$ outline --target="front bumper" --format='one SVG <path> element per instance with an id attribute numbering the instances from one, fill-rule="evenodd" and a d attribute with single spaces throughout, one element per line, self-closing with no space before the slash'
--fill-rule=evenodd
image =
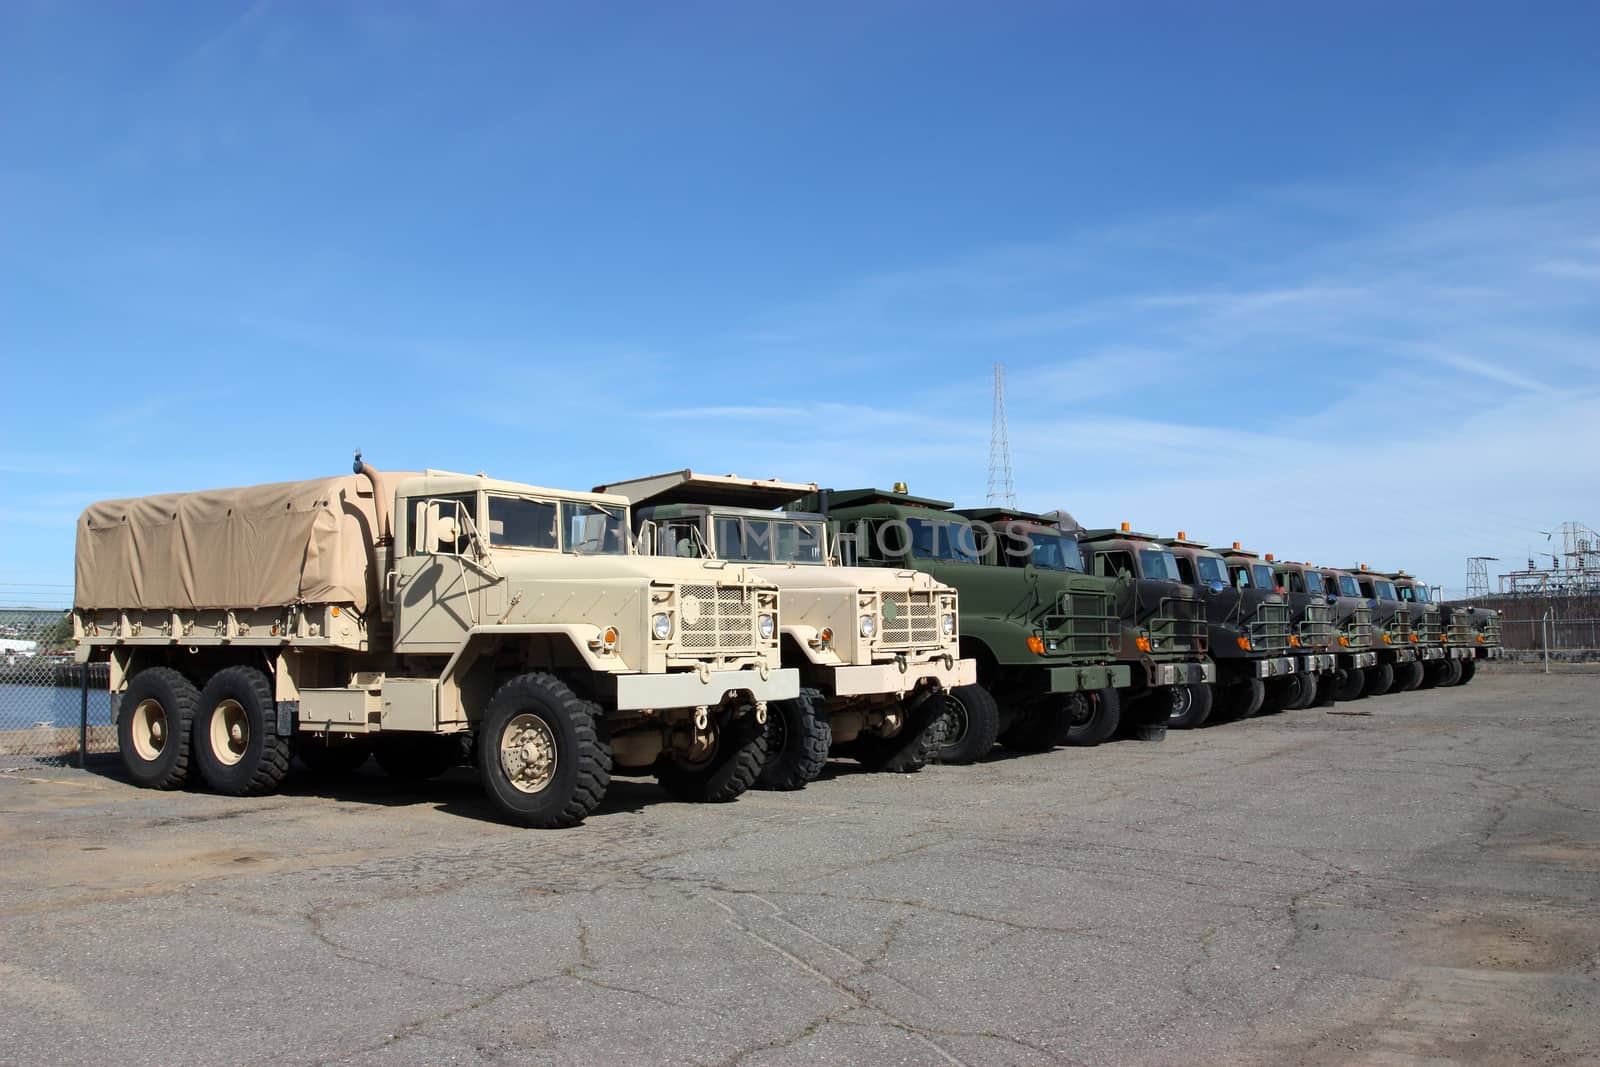
<path id="1" fill-rule="evenodd" d="M 678 708 L 718 705 L 731 693 L 744 691 L 755 701 L 775 701 L 796 698 L 800 691 L 800 672 L 793 668 L 768 669 L 765 673 L 755 668 L 741 670 L 683 671 L 661 674 L 626 674 L 616 676 L 618 710 Z"/>
<path id="2" fill-rule="evenodd" d="M 1377 665 L 1377 652 L 1368 651 L 1367 652 L 1341 653 L 1339 657 L 1341 661 L 1340 666 L 1349 669 L 1359 669 Z"/>
<path id="3" fill-rule="evenodd" d="M 1450 659 L 1467 659 L 1474 658 L 1474 652 L 1473 648 L 1462 645 L 1449 646 L 1446 650 Z"/>
<path id="4" fill-rule="evenodd" d="M 1441 646 L 1425 646 L 1418 649 L 1419 659 L 1426 661 L 1441 660 L 1445 658 L 1447 650 Z"/>
<path id="5" fill-rule="evenodd" d="M 1195 662 L 1157 663 L 1149 665 L 1150 685 L 1154 687 L 1187 684 L 1207 684 L 1216 681 L 1216 666 L 1209 660 Z"/>
<path id="6" fill-rule="evenodd" d="M 912 690 L 925 681 L 930 680 L 947 690 L 977 682 L 976 660 L 940 657 L 919 663 L 899 660 L 886 663 L 843 666 L 833 669 L 833 695 L 850 696 L 880 694 L 903 694 Z"/>
<path id="7" fill-rule="evenodd" d="M 1505 650 L 1503 646 L 1478 646 L 1475 650 L 1475 656 L 1479 659 L 1499 659 L 1505 657 Z"/>
<path id="8" fill-rule="evenodd" d="M 1334 654 L 1307 654 L 1299 657 L 1299 671 L 1307 673 L 1321 673 L 1335 671 L 1338 665 L 1338 656 Z"/>
<path id="9" fill-rule="evenodd" d="M 1129 688 L 1132 683 L 1132 670 L 1127 664 L 1047 667 L 1047 690 L 1052 693 L 1063 693 L 1095 691 L 1106 688 Z"/>
<path id="10" fill-rule="evenodd" d="M 1415 649 L 1390 646 L 1385 646 L 1382 651 L 1390 655 L 1395 663 L 1408 663 L 1419 659 L 1418 653 Z"/>
<path id="11" fill-rule="evenodd" d="M 1253 674 L 1255 678 L 1263 679 L 1287 676 L 1296 673 L 1297 668 L 1296 657 L 1287 656 L 1283 657 L 1271 657 L 1252 660 Z"/>

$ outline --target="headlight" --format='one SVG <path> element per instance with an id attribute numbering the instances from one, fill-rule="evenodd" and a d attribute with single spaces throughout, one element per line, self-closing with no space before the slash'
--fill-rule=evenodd
<path id="1" fill-rule="evenodd" d="M 956 628 L 956 622 L 954 613 L 947 613 L 942 616 L 941 625 L 944 636 L 950 636 L 954 635 Z"/>
<path id="2" fill-rule="evenodd" d="M 876 623 L 874 617 L 870 615 L 862 615 L 859 620 L 860 635 L 865 638 L 872 638 L 876 632 Z"/>
<path id="3" fill-rule="evenodd" d="M 654 637 L 658 640 L 667 640 L 672 634 L 672 621 L 669 615 L 659 612 L 652 617 L 652 630 Z"/>
<path id="4" fill-rule="evenodd" d="M 758 620 L 758 631 L 762 640 L 770 640 L 774 636 L 776 627 L 774 615 L 769 614 L 761 614 Z"/>

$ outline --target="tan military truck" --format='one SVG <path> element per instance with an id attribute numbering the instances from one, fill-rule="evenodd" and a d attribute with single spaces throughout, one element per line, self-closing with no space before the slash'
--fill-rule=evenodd
<path id="1" fill-rule="evenodd" d="M 678 798 L 730 800 L 751 785 L 765 760 L 767 707 L 799 695 L 799 673 L 781 667 L 778 590 L 737 564 L 639 556 L 631 539 L 627 499 L 446 472 L 379 474 L 358 457 L 355 474 L 297 482 L 103 502 L 88 507 L 78 522 L 74 621 L 78 660 L 108 659 L 122 756 L 133 782 L 152 788 L 176 788 L 197 768 L 207 786 L 227 794 L 260 794 L 279 787 L 293 753 L 318 766 L 360 761 L 373 749 L 384 767 L 424 778 L 471 757 L 489 796 L 511 819 L 541 828 L 577 824 L 600 803 L 613 773 L 651 773 Z"/>
<path id="2" fill-rule="evenodd" d="M 831 749 L 871 768 L 899 772 L 918 771 L 940 746 L 936 725 L 944 712 L 945 696 L 977 682 L 976 662 L 961 658 L 957 591 L 916 570 L 839 566 L 830 544 L 826 514 L 781 509 L 806 496 L 825 500 L 815 483 L 757 480 L 685 470 L 599 486 L 595 492 L 618 494 L 631 500 L 641 548 L 669 556 L 721 559 L 741 564 L 779 589 L 785 665 L 798 669 L 803 687 L 799 699 L 774 703 L 769 710 L 769 755 L 759 784 L 776 789 L 798 789 L 821 773 Z"/>

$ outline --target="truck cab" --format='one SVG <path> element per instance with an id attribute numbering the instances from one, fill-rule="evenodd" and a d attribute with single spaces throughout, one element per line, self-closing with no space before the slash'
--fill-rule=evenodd
<path id="1" fill-rule="evenodd" d="M 1310 563 L 1277 560 L 1269 553 L 1265 559 L 1271 565 L 1278 587 L 1282 589 L 1293 614 L 1303 667 L 1317 674 L 1317 705 L 1334 704 L 1343 692 L 1365 688 L 1364 668 L 1376 664 L 1376 654 L 1369 651 L 1350 651 L 1347 636 L 1341 633 L 1339 623 L 1348 620 L 1348 613 L 1341 615 L 1336 611 L 1334 597 L 1326 591 L 1323 571 Z"/>
<path id="2" fill-rule="evenodd" d="M 1401 600 L 1392 580 L 1372 570 L 1364 563 L 1346 571 L 1355 578 L 1361 593 L 1371 606 L 1373 622 L 1372 647 L 1378 654 L 1379 662 L 1373 673 L 1369 674 L 1366 696 L 1380 695 L 1421 684 L 1423 672 L 1418 649 L 1419 637 L 1413 626 L 1411 606 Z"/>

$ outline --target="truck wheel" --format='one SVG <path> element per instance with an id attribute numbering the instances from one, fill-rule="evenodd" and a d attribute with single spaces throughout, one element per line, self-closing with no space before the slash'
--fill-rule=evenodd
<path id="1" fill-rule="evenodd" d="M 1292 700 L 1299 696 L 1300 689 L 1295 675 L 1264 680 L 1265 694 L 1259 713 L 1263 715 L 1279 713 L 1288 708 Z"/>
<path id="2" fill-rule="evenodd" d="M 821 693 L 814 689 L 802 689 L 798 698 L 770 703 L 767 727 L 767 757 L 756 783 L 758 788 L 787 791 L 800 789 L 820 775 L 826 764 L 831 743 L 831 731 Z"/>
<path id="3" fill-rule="evenodd" d="M 1440 684 L 1443 668 L 1443 663 L 1439 661 L 1431 661 L 1424 665 L 1423 679 L 1419 684 L 1418 688 L 1424 690 L 1433 688 Z"/>
<path id="4" fill-rule="evenodd" d="M 1446 660 L 1441 666 L 1439 685 L 1448 687 L 1458 685 L 1463 675 L 1462 660 Z"/>
<path id="5" fill-rule="evenodd" d="M 1461 685 L 1466 685 L 1475 677 L 1476 669 L 1476 659 L 1465 659 L 1457 661 L 1461 669 L 1461 676 L 1456 684 Z"/>
<path id="6" fill-rule="evenodd" d="M 1413 661 L 1396 667 L 1391 692 L 1402 692 L 1413 691 L 1421 685 L 1424 675 L 1424 664 L 1419 661 Z"/>
<path id="7" fill-rule="evenodd" d="M 1392 688 L 1394 677 L 1394 669 L 1392 665 L 1387 663 L 1381 663 L 1366 670 L 1364 691 L 1367 696 L 1376 696 L 1385 694 Z"/>
<path id="8" fill-rule="evenodd" d="M 1315 702 L 1318 688 L 1317 676 L 1310 672 L 1299 672 L 1292 675 L 1294 694 L 1285 706 L 1287 710 L 1302 710 L 1308 708 Z"/>
<path id="9" fill-rule="evenodd" d="M 478 769 L 486 793 L 512 820 L 531 827 L 558 828 L 576 825 L 598 807 L 610 783 L 613 755 L 602 731 L 598 707 L 577 697 L 567 685 L 551 675 L 535 672 L 517 676 L 502 684 L 490 701 L 477 728 L 476 751 Z"/>
<path id="10" fill-rule="evenodd" d="M 887 773 L 915 773 L 931 762 L 944 743 L 946 724 L 944 716 L 945 698 L 943 691 L 935 690 L 926 692 L 909 707 L 905 726 L 892 737 L 862 737 L 851 743 L 848 751 L 865 769 Z"/>
<path id="11" fill-rule="evenodd" d="M 1259 713 L 1266 697 L 1265 683 L 1260 678 L 1248 677 L 1221 689 L 1214 697 L 1214 706 L 1210 720 L 1216 722 L 1243 720 Z"/>
<path id="12" fill-rule="evenodd" d="M 291 754 L 289 739 L 277 735 L 277 711 L 271 682 L 262 670 L 246 666 L 233 666 L 217 671 L 201 690 L 193 722 L 192 741 L 203 780 L 216 792 L 234 796 L 261 795 L 275 791 L 287 775 Z"/>
<path id="13" fill-rule="evenodd" d="M 934 757 L 938 762 L 950 764 L 969 764 L 987 755 L 996 744 L 999 727 L 999 708 L 993 696 L 980 683 L 955 688 L 944 692 L 944 738 Z"/>
<path id="14" fill-rule="evenodd" d="M 1337 698 L 1337 691 L 1339 679 L 1337 672 L 1323 672 L 1317 676 L 1317 691 L 1313 706 L 1324 708 L 1335 706 Z"/>
<path id="15" fill-rule="evenodd" d="M 705 758 L 692 763 L 675 756 L 664 756 L 657 766 L 656 775 L 659 784 L 677 799 L 693 802 L 720 803 L 732 801 L 750 788 L 757 780 L 767 759 L 767 730 L 763 724 L 757 723 L 753 713 L 747 710 L 745 714 L 731 715 L 718 725 L 711 751 Z"/>
<path id="16" fill-rule="evenodd" d="M 1120 726 L 1120 695 L 1114 687 L 1107 687 L 1095 692 L 1081 692 L 1069 694 L 1058 711 L 1062 726 L 1061 743 L 1068 746 L 1079 747 L 1095 746 L 1109 739 Z"/>
<path id="17" fill-rule="evenodd" d="M 1364 669 L 1360 668 L 1339 668 L 1337 672 L 1336 695 L 1336 701 L 1341 702 L 1351 701 L 1361 698 L 1364 694 L 1366 681 Z"/>
<path id="18" fill-rule="evenodd" d="M 349 775 L 362 766 L 372 754 L 372 747 L 363 740 L 328 740 L 326 735 L 303 733 L 294 738 L 293 752 L 304 767 L 315 778 L 337 778 Z"/>
<path id="19" fill-rule="evenodd" d="M 415 783 L 426 782 L 459 765 L 463 755 L 459 737 L 454 735 L 440 735 L 395 733 L 378 736 L 373 749 L 378 764 L 387 775 L 398 780 Z"/>
<path id="20" fill-rule="evenodd" d="M 1196 728 L 1202 726 L 1208 719 L 1212 711 L 1214 698 L 1212 687 L 1207 684 L 1181 685 L 1168 687 L 1167 697 L 1169 708 L 1169 714 L 1165 724 L 1168 728 Z"/>
<path id="21" fill-rule="evenodd" d="M 121 698 L 118 725 L 119 752 L 130 779 L 137 785 L 146 788 L 169 790 L 182 786 L 189 775 L 192 720 L 199 696 L 193 684 L 177 671 L 163 667 L 152 667 L 138 672 L 131 680 Z"/>

